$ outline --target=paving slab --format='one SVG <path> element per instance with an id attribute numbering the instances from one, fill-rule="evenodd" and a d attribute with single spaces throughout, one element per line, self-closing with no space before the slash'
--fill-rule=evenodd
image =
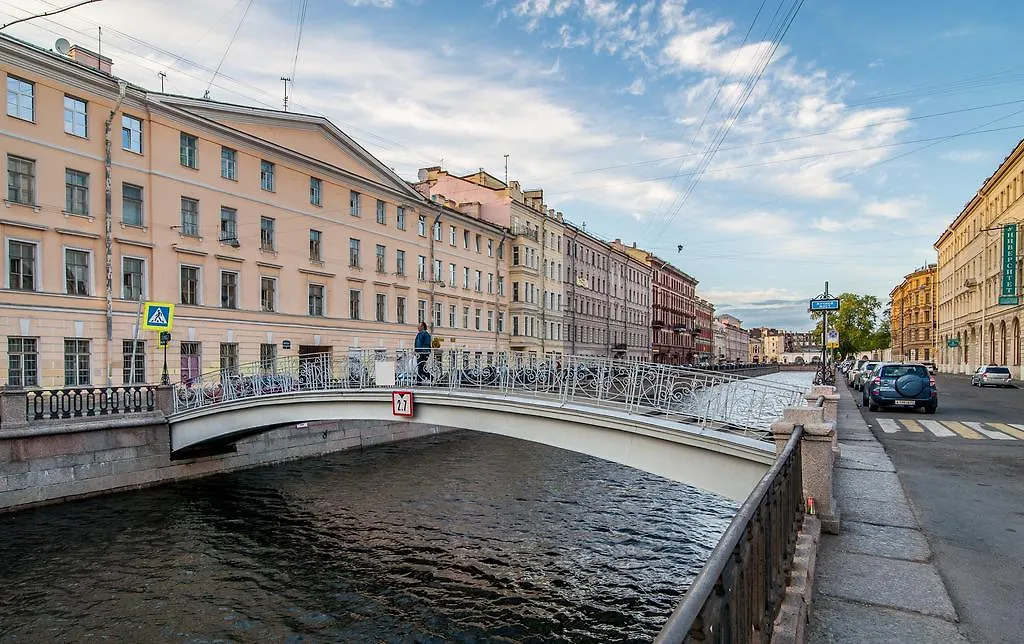
<path id="1" fill-rule="evenodd" d="M 957 616 L 944 585 L 935 568 L 931 564 L 907 561 L 841 551 L 837 538 L 822 539 L 820 546 L 815 588 L 820 594 L 877 606 L 916 612 L 955 621 Z"/>
<path id="2" fill-rule="evenodd" d="M 844 551 L 912 561 L 925 562 L 929 560 L 932 554 L 925 537 L 920 531 L 901 527 L 875 525 L 856 521 L 843 521 L 841 534 L 831 538 L 836 541 L 838 549 Z"/>
<path id="3" fill-rule="evenodd" d="M 868 470 L 886 472 L 895 472 L 895 468 L 891 460 L 880 447 L 866 446 L 862 447 L 855 444 L 845 444 L 841 448 L 838 464 L 839 468 Z"/>
<path id="4" fill-rule="evenodd" d="M 829 597 L 816 597 L 810 617 L 807 641 L 812 644 L 872 644 L 906 642 L 913 643 L 959 644 L 969 642 L 960 632 L 955 624 L 940 618 L 893 610 L 875 606 L 865 606 L 857 603 Z"/>
<path id="5" fill-rule="evenodd" d="M 906 502 L 898 502 L 892 503 L 869 499 L 837 497 L 840 510 L 844 520 L 865 522 L 874 524 L 918 529 L 919 525 L 916 518 Z"/>
<path id="6" fill-rule="evenodd" d="M 898 502 L 906 504 L 906 497 L 896 473 L 891 471 L 875 471 L 844 468 L 837 468 L 835 472 L 835 494 L 841 499 L 869 499 L 894 503 Z"/>

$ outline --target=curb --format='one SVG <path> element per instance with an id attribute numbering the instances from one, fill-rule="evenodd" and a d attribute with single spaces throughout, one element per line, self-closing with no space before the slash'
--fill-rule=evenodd
<path id="1" fill-rule="evenodd" d="M 816 556 L 821 533 L 821 523 L 815 515 L 805 515 L 797 540 L 789 582 L 786 587 L 784 599 L 774 622 L 771 640 L 772 644 L 802 644 L 806 642 L 815 573 Z"/>

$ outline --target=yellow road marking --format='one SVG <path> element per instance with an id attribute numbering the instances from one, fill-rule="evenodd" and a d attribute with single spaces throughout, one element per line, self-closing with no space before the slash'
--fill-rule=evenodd
<path id="1" fill-rule="evenodd" d="M 912 432 L 919 433 L 923 433 L 924 430 L 922 426 L 915 420 L 906 419 L 898 421 L 903 424 L 906 429 Z"/>
<path id="2" fill-rule="evenodd" d="M 979 433 L 956 421 L 940 421 L 945 426 L 965 438 L 972 439 L 983 439 L 984 437 Z"/>
<path id="3" fill-rule="evenodd" d="M 989 422 L 988 425 L 1000 431 L 1019 439 L 1024 439 L 1024 432 L 1009 425 L 1004 423 L 993 423 Z"/>

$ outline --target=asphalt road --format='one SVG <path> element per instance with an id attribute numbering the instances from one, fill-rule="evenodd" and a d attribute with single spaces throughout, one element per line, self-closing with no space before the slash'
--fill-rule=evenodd
<path id="1" fill-rule="evenodd" d="M 966 438 L 952 431 L 940 436 L 917 425 L 917 432 L 903 429 L 903 421 L 933 420 L 964 430 L 963 422 L 996 424 L 966 426 L 998 429 L 1004 422 L 1024 426 L 1024 389 L 971 388 L 968 377 L 938 374 L 939 406 L 935 416 L 908 410 L 889 410 L 873 413 L 862 407 L 861 413 L 891 458 L 931 546 L 936 563 L 961 618 L 962 629 L 974 643 L 1023 642 L 1024 635 L 1024 436 L 995 440 L 988 435 Z M 893 419 L 888 431 L 883 431 L 880 419 Z"/>

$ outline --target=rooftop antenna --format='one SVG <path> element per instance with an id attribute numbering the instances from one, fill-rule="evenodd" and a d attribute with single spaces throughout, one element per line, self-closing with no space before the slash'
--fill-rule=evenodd
<path id="1" fill-rule="evenodd" d="M 160 76 L 161 93 L 164 93 L 164 82 L 167 75 L 163 72 L 162 71 L 158 73 L 159 78 Z"/>
<path id="2" fill-rule="evenodd" d="M 291 77 L 285 76 L 279 77 L 284 83 L 284 94 L 283 103 L 284 111 L 288 112 L 288 84 L 292 81 Z"/>
<path id="3" fill-rule="evenodd" d="M 504 154 L 505 168 L 505 181 L 506 187 L 509 183 L 508 172 L 508 164 L 509 154 Z"/>

